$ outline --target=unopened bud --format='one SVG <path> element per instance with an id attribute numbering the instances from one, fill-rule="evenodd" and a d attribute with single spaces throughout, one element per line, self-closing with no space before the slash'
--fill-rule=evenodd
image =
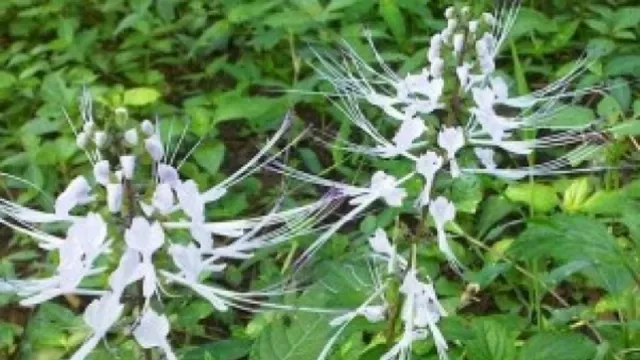
<path id="1" fill-rule="evenodd" d="M 89 142 L 89 135 L 85 132 L 80 132 L 77 136 L 76 140 L 76 144 L 79 148 L 84 149 L 86 148 Z"/>
<path id="2" fill-rule="evenodd" d="M 136 129 L 135 128 L 131 128 L 124 133 L 124 137 L 125 141 L 128 145 L 133 146 L 137 145 L 138 141 L 138 134 Z"/>
<path id="3" fill-rule="evenodd" d="M 94 165 L 93 172 L 96 182 L 102 185 L 106 185 L 109 181 L 110 172 L 109 163 L 107 160 L 101 160 Z"/>
<path id="4" fill-rule="evenodd" d="M 85 121 L 83 125 L 83 131 L 87 133 L 91 133 L 95 128 L 95 123 L 92 121 Z"/>
<path id="5" fill-rule="evenodd" d="M 155 133 L 155 128 L 151 121 L 147 119 L 145 119 L 141 124 L 141 129 L 146 135 L 151 136 Z"/>
<path id="6" fill-rule="evenodd" d="M 431 60 L 430 72 L 431 74 L 434 78 L 438 78 L 442 77 L 444 67 L 444 63 L 443 59 L 439 58 L 436 58 Z"/>
<path id="7" fill-rule="evenodd" d="M 115 213 L 119 212 L 121 208 L 123 195 L 123 187 L 121 183 L 109 183 L 106 185 L 107 195 L 107 205 L 110 212 Z"/>
<path id="8" fill-rule="evenodd" d="M 102 148 L 106 145 L 108 136 L 107 137 L 107 133 L 103 131 L 97 131 L 94 136 L 94 141 L 96 145 L 98 148 Z"/>
<path id="9" fill-rule="evenodd" d="M 478 21 L 474 20 L 472 21 L 470 21 L 468 27 L 469 25 L 469 32 L 473 33 L 477 33 L 476 32 L 478 28 Z"/>
<path id="10" fill-rule="evenodd" d="M 494 26 L 495 24 L 495 18 L 492 14 L 488 13 L 483 13 L 482 16 L 484 22 L 491 26 Z"/>
<path id="11" fill-rule="evenodd" d="M 448 7 L 445 11 L 445 16 L 447 19 L 451 19 L 454 18 L 455 14 L 455 10 L 454 7 Z"/>
<path id="12" fill-rule="evenodd" d="M 120 163 L 124 177 L 128 180 L 132 180 L 135 169 L 135 156 L 131 155 L 126 155 L 124 156 L 120 156 Z"/>
<path id="13" fill-rule="evenodd" d="M 454 35 L 453 40 L 453 46 L 455 55 L 458 56 L 461 54 L 464 47 L 464 41 L 465 37 L 463 33 L 458 33 Z"/>
<path id="14" fill-rule="evenodd" d="M 469 15 L 470 11 L 470 7 L 468 6 L 464 6 L 461 10 L 461 15 L 465 17 L 468 15 Z"/>
<path id="15" fill-rule="evenodd" d="M 153 136 L 145 140 L 145 148 L 150 155 L 154 161 L 159 161 L 163 158 L 164 154 L 164 150 L 161 142 L 157 136 Z"/>

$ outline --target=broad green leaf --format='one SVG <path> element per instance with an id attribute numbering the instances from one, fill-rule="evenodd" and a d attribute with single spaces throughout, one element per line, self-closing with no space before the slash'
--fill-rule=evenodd
<path id="1" fill-rule="evenodd" d="M 406 26 L 404 18 L 399 8 L 396 0 L 380 0 L 380 13 L 385 22 L 393 34 L 395 38 L 399 41 L 404 41 L 406 34 Z"/>
<path id="2" fill-rule="evenodd" d="M 579 215 L 556 215 L 545 219 L 532 220 L 525 231 L 519 235 L 508 251 L 515 256 L 529 260 L 547 257 L 551 257 L 562 263 L 567 263 L 584 260 L 589 262 L 591 266 L 581 271 L 595 283 L 611 292 L 616 292 L 626 288 L 634 279 L 625 264 L 624 254 L 617 241 L 600 222 L 592 218 Z"/>
<path id="3" fill-rule="evenodd" d="M 0 71 L 0 89 L 3 89 L 11 87 L 17 80 L 15 76 L 15 75 L 12 74 L 6 71 Z"/>
<path id="4" fill-rule="evenodd" d="M 476 319 L 472 325 L 474 335 L 474 339 L 466 343 L 466 350 L 469 360 L 514 360 L 516 355 L 515 341 L 517 334 L 511 331 L 498 321 L 486 319 Z"/>
<path id="5" fill-rule="evenodd" d="M 481 209 L 480 216 L 477 223 L 477 234 L 482 237 L 492 226 L 505 217 L 519 208 L 516 205 L 502 196 L 491 196 L 482 204 Z"/>
<path id="6" fill-rule="evenodd" d="M 616 99 L 612 96 L 606 96 L 597 104 L 597 111 L 598 115 L 608 120 L 613 121 L 623 115 L 623 112 L 621 106 Z"/>
<path id="7" fill-rule="evenodd" d="M 616 125 L 610 128 L 609 131 L 617 138 L 623 138 L 629 136 L 640 136 L 640 120 L 629 120 Z"/>
<path id="8" fill-rule="evenodd" d="M 621 55 L 611 59 L 605 67 L 605 74 L 610 77 L 625 75 L 640 76 L 640 55 Z"/>
<path id="9" fill-rule="evenodd" d="M 221 340 L 200 345 L 196 347 L 181 352 L 180 360 L 204 360 L 209 355 L 211 359 L 220 360 L 238 360 L 243 358 L 248 355 L 251 348 L 251 342 L 243 339 L 231 339 L 227 340 Z"/>
<path id="10" fill-rule="evenodd" d="M 584 177 L 579 179 L 572 181 L 568 188 L 564 191 L 562 205 L 563 210 L 567 212 L 575 212 L 581 209 L 591 190 L 588 178 Z"/>
<path id="11" fill-rule="evenodd" d="M 143 106 L 151 104 L 155 102 L 160 98 L 161 94 L 156 89 L 152 88 L 141 87 L 139 88 L 130 89 L 124 92 L 123 99 L 125 105 L 136 106 Z"/>
<path id="12" fill-rule="evenodd" d="M 225 151 L 225 147 L 223 143 L 218 143 L 214 145 L 210 144 L 204 145 L 200 145 L 198 149 L 194 153 L 194 157 L 197 163 L 202 167 L 207 170 L 208 174 L 216 174 L 224 158 Z"/>
<path id="13" fill-rule="evenodd" d="M 556 333 L 547 332 L 538 334 L 528 340 L 522 348 L 519 355 L 518 360 L 588 360 L 592 359 L 596 352 L 596 345 L 581 334 L 575 333 Z"/>
<path id="14" fill-rule="evenodd" d="M 556 193 L 556 191 L 552 186 L 535 183 L 525 183 L 523 184 L 513 184 L 508 187 L 505 192 L 506 197 L 512 201 L 524 203 L 532 207 L 535 211 L 544 213 L 548 212 L 560 204 L 560 201 Z"/>
<path id="15" fill-rule="evenodd" d="M 640 23 L 640 7 L 622 7 L 616 11 L 616 14 L 614 26 L 614 33 L 624 29 L 632 28 L 636 26 Z"/>
<path id="16" fill-rule="evenodd" d="M 589 108 L 575 105 L 570 105 L 568 106 L 564 106 L 556 110 L 546 119 L 542 120 L 540 126 L 543 127 L 560 128 L 565 127 L 570 128 L 574 128 L 587 125 L 596 119 L 595 112 Z"/>

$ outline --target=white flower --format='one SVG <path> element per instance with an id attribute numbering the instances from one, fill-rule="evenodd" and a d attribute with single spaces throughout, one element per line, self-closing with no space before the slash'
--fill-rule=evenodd
<path id="1" fill-rule="evenodd" d="M 93 171 L 94 177 L 97 183 L 102 185 L 106 185 L 109 181 L 110 173 L 110 168 L 108 160 L 102 160 L 94 164 Z"/>
<path id="2" fill-rule="evenodd" d="M 460 173 L 459 167 L 455 158 L 456 153 L 463 147 L 465 142 L 464 133 L 461 127 L 445 127 L 438 133 L 438 144 L 447 154 L 447 158 L 450 163 L 450 169 L 452 177 L 458 177 Z"/>
<path id="3" fill-rule="evenodd" d="M 92 335 L 72 356 L 69 360 L 84 360 L 89 354 L 97 345 L 101 339 L 105 336 L 107 332 L 119 318 L 125 306 L 120 303 L 118 295 L 110 293 L 98 299 L 92 301 L 85 310 L 83 317 L 84 321 L 92 329 Z"/>
<path id="4" fill-rule="evenodd" d="M 425 184 L 418 200 L 417 201 L 417 205 L 421 207 L 425 206 L 429 203 L 431 191 L 436 174 L 443 164 L 443 159 L 436 153 L 432 151 L 428 151 L 417 159 L 416 164 L 416 171 L 425 178 Z"/>
<path id="5" fill-rule="evenodd" d="M 429 214 L 433 217 L 437 233 L 438 245 L 439 249 L 446 257 L 455 270 L 459 271 L 460 267 L 461 267 L 459 262 L 456 258 L 447 241 L 446 236 L 445 227 L 446 223 L 454 220 L 456 211 L 454 204 L 442 196 L 440 196 L 431 202 L 429 209 Z"/>
<path id="6" fill-rule="evenodd" d="M 123 174 L 125 179 L 130 180 L 132 179 L 134 174 L 135 168 L 135 163 L 136 159 L 135 155 L 122 155 L 124 156 L 120 156 L 120 163 L 122 171 Z"/>
<path id="7" fill-rule="evenodd" d="M 55 204 L 55 213 L 59 216 L 66 216 L 76 205 L 83 205 L 93 201 L 94 197 L 90 195 L 91 188 L 86 179 L 82 176 L 78 176 L 72 180 L 64 191 L 57 197 Z"/>
<path id="8" fill-rule="evenodd" d="M 201 250 L 196 247 L 193 243 L 190 243 L 186 246 L 175 244 L 169 248 L 169 253 L 171 254 L 174 264 L 178 267 L 186 280 L 190 282 L 198 282 L 199 275 L 204 271 L 221 271 L 225 268 L 224 264 L 215 266 L 209 265 L 203 261 L 202 256 L 203 254 Z"/>
<path id="9" fill-rule="evenodd" d="M 130 228 L 125 231 L 125 241 L 130 248 L 139 252 L 144 259 L 150 260 L 153 253 L 163 245 L 164 241 L 164 233 L 160 224 L 157 221 L 150 225 L 149 221 L 142 217 L 135 217 L 132 221 Z"/>
<path id="10" fill-rule="evenodd" d="M 174 196 L 173 191 L 168 183 L 161 183 L 157 185 L 153 195 L 152 204 L 155 209 L 162 215 L 166 215 L 170 213 L 174 210 Z"/>
<path id="11" fill-rule="evenodd" d="M 168 183 L 172 187 L 176 187 L 180 181 L 179 176 L 177 170 L 173 167 L 169 165 L 162 163 L 158 163 L 158 175 L 160 182 L 164 183 Z"/>
<path id="12" fill-rule="evenodd" d="M 192 179 L 179 184 L 176 188 L 176 194 L 182 211 L 195 223 L 204 223 L 204 202 L 196 184 Z"/>
<path id="13" fill-rule="evenodd" d="M 405 190 L 397 186 L 398 182 L 396 178 L 381 171 L 377 171 L 372 177 L 368 193 L 354 198 L 350 202 L 350 204 L 357 205 L 365 202 L 372 197 L 375 198 L 382 198 L 389 206 L 396 207 L 401 206 L 403 200 L 407 194 Z"/>
<path id="14" fill-rule="evenodd" d="M 489 169 L 490 170 L 494 170 L 498 167 L 497 166 L 494 159 L 495 152 L 492 150 L 493 149 L 476 147 L 474 151 L 476 155 L 485 168 Z"/>
<path id="15" fill-rule="evenodd" d="M 149 307 L 142 316 L 137 325 L 133 331 L 133 335 L 140 346 L 145 349 L 154 348 L 156 347 L 162 349 L 166 356 L 167 360 L 175 360 L 177 359 L 171 348 L 167 338 L 170 329 L 168 319 L 163 315 L 156 313 L 153 309 Z"/>

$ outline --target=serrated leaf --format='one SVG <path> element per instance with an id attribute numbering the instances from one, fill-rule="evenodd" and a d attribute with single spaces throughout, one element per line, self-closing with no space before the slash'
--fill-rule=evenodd
<path id="1" fill-rule="evenodd" d="M 511 360 L 515 359 L 516 353 L 515 343 L 516 335 L 500 323 L 494 320 L 484 319 L 477 319 L 473 324 L 474 340 L 467 342 L 466 350 L 469 360 Z"/>
<path id="2" fill-rule="evenodd" d="M 623 253 L 616 240 L 601 223 L 589 217 L 578 215 L 571 216 L 559 214 L 545 219 L 532 220 L 525 231 L 519 235 L 508 251 L 514 256 L 529 260 L 550 257 L 562 263 L 567 263 L 584 260 L 592 265 L 581 272 L 601 287 L 613 292 L 619 291 L 627 287 L 634 279 L 625 264 Z"/>

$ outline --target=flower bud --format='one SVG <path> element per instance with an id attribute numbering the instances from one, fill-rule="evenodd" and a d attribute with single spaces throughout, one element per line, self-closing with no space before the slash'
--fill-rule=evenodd
<path id="1" fill-rule="evenodd" d="M 85 132 L 80 132 L 77 136 L 76 141 L 76 145 L 81 149 L 85 149 L 87 146 L 89 142 L 89 135 Z"/>
<path id="2" fill-rule="evenodd" d="M 92 121 L 85 121 L 83 125 L 83 131 L 87 133 L 91 133 L 95 128 L 95 123 Z"/>
<path id="3" fill-rule="evenodd" d="M 108 136 L 107 136 L 106 132 L 102 131 L 97 131 L 94 136 L 94 141 L 96 145 L 98 148 L 102 148 L 106 145 Z"/>
<path id="4" fill-rule="evenodd" d="M 106 185 L 109 181 L 110 171 L 109 162 L 106 160 L 101 160 L 94 165 L 93 172 L 96 182 L 102 185 Z"/>
<path id="5" fill-rule="evenodd" d="M 448 7 L 445 11 L 445 17 L 448 19 L 453 19 L 455 15 L 455 11 L 454 7 Z"/>
<path id="6" fill-rule="evenodd" d="M 136 159 L 134 155 L 127 155 L 123 156 L 120 156 L 120 163 L 124 177 L 128 180 L 132 180 L 134 172 L 135 168 L 135 159 Z"/>
<path id="7" fill-rule="evenodd" d="M 107 205 L 110 212 L 115 213 L 119 212 L 121 208 L 122 203 L 123 191 L 123 187 L 121 183 L 109 183 L 106 185 L 107 195 Z"/>
<path id="8" fill-rule="evenodd" d="M 488 13 L 483 13 L 482 16 L 484 22 L 491 26 L 494 26 L 495 24 L 495 18 L 492 14 Z"/>
<path id="9" fill-rule="evenodd" d="M 469 15 L 470 11 L 470 7 L 468 6 L 464 6 L 461 10 L 461 14 L 464 18 L 465 17 L 468 15 Z"/>
<path id="10" fill-rule="evenodd" d="M 119 107 L 115 109 L 115 121 L 119 126 L 123 126 L 126 122 L 128 118 L 128 113 L 126 108 L 123 107 Z"/>
<path id="11" fill-rule="evenodd" d="M 162 144 L 160 140 L 157 136 L 153 136 L 145 140 L 145 148 L 150 155 L 154 161 L 161 161 L 164 155 L 164 150 Z"/>
<path id="12" fill-rule="evenodd" d="M 131 128 L 124 133 L 124 137 L 125 141 L 129 146 L 133 146 L 137 145 L 138 141 L 138 134 L 136 129 L 135 128 Z"/>
<path id="13" fill-rule="evenodd" d="M 141 129 L 146 135 L 151 136 L 155 133 L 155 128 L 151 121 L 147 119 L 145 119 L 142 123 L 141 125 Z"/>
<path id="14" fill-rule="evenodd" d="M 464 46 L 464 40 L 465 36 L 461 33 L 458 33 L 454 35 L 453 40 L 453 46 L 455 55 L 458 56 L 461 54 Z"/>
<path id="15" fill-rule="evenodd" d="M 444 65 L 444 63 L 443 59 L 439 58 L 434 58 L 436 59 L 432 59 L 431 63 L 430 70 L 431 75 L 435 78 L 439 78 L 442 77 Z"/>
<path id="16" fill-rule="evenodd" d="M 476 32 L 478 28 L 478 21 L 474 20 L 472 21 L 470 21 L 468 26 L 470 34 L 471 33 L 476 33 Z"/>

